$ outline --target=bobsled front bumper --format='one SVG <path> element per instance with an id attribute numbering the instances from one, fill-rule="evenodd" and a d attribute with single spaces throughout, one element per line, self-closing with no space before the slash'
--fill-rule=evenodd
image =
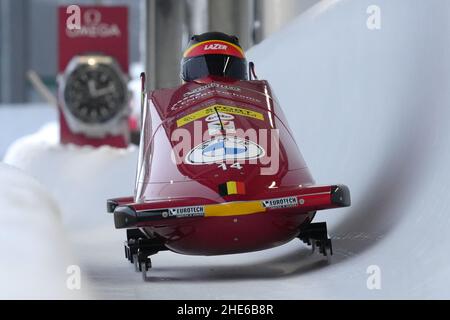
<path id="1" fill-rule="evenodd" d="M 327 209 L 351 206 L 350 193 L 348 187 L 341 185 L 331 185 L 329 186 L 317 186 L 274 191 L 270 193 L 270 197 L 263 196 L 257 200 L 226 202 L 218 203 L 210 200 L 198 198 L 192 199 L 173 199 L 165 201 L 157 201 L 141 203 L 133 203 L 133 198 L 129 197 L 108 200 L 107 205 L 108 212 L 113 213 L 116 229 L 127 228 L 134 228 L 152 226 L 162 226 L 180 222 L 180 219 L 193 219 L 217 217 L 250 215 L 272 211 L 282 213 L 290 213 L 307 214 L 313 211 Z"/>

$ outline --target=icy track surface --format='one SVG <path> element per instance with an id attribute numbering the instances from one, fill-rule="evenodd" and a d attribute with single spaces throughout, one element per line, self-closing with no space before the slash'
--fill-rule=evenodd
<path id="1" fill-rule="evenodd" d="M 23 168 L 47 186 L 62 209 L 65 226 L 80 261 L 83 278 L 89 281 L 96 298 L 208 299 L 401 298 L 450 298 L 450 231 L 449 201 L 450 187 L 450 55 L 448 43 L 450 36 L 450 1 L 390 0 L 348 0 L 344 1 L 323 1 L 301 16 L 290 26 L 247 53 L 255 63 L 258 75 L 270 81 L 289 119 L 302 153 L 318 183 L 346 183 L 352 192 L 352 207 L 321 212 L 317 217 L 328 222 L 335 254 L 329 262 L 297 241 L 270 250 L 247 254 L 212 257 L 193 257 L 164 252 L 153 257 L 153 267 L 145 283 L 123 256 L 124 231 L 114 230 L 112 218 L 105 213 L 104 198 L 132 193 L 136 151 L 92 150 L 53 146 L 42 133 L 21 140 L 9 149 L 6 161 Z M 381 30 L 369 30 L 366 26 L 368 6 L 374 4 L 381 8 Z M 368 270 L 375 269 L 381 270 L 381 290 L 367 289 Z"/>

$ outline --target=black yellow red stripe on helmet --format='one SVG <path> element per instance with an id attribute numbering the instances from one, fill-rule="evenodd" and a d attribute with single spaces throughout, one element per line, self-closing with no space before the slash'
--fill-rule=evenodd
<path id="1" fill-rule="evenodd" d="M 183 55 L 184 58 L 188 58 L 193 57 L 210 54 L 220 54 L 238 57 L 239 58 L 245 58 L 243 50 L 238 46 L 232 43 L 226 41 L 220 40 L 207 40 L 209 41 L 204 41 L 193 45 L 186 50 Z"/>

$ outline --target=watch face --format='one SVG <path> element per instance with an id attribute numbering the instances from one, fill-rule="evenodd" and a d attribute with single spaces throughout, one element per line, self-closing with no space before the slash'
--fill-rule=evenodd
<path id="1" fill-rule="evenodd" d="M 106 64 L 94 64 L 96 65 L 81 64 L 70 74 L 67 80 L 64 92 L 64 97 L 67 108 L 76 118 L 86 123 L 103 123 L 113 118 L 117 113 L 121 111 L 125 104 L 127 91 L 126 87 L 120 76 L 114 68 Z"/>

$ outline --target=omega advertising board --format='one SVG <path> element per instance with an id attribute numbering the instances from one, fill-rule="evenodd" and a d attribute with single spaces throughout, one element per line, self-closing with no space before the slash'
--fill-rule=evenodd
<path id="1" fill-rule="evenodd" d="M 58 58 L 58 98 L 60 126 L 60 138 L 62 144 L 72 143 L 79 145 L 126 147 L 128 145 L 130 132 L 128 124 L 129 106 L 129 94 L 127 86 L 129 61 L 128 38 L 128 8 L 123 6 L 82 6 L 73 5 L 58 7 Z"/>

